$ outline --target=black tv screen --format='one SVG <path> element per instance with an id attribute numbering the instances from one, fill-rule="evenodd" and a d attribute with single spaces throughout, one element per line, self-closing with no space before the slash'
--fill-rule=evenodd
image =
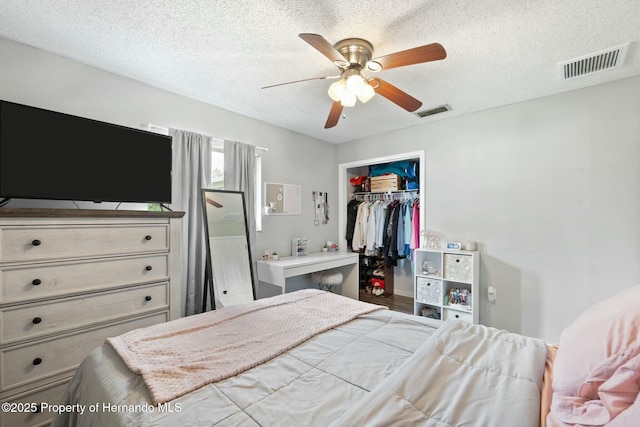
<path id="1" fill-rule="evenodd" d="M 171 203 L 171 170 L 172 160 L 171 137 L 140 130 L 0 100 L 0 198 L 48 199 L 59 200 L 166 203 Z"/>

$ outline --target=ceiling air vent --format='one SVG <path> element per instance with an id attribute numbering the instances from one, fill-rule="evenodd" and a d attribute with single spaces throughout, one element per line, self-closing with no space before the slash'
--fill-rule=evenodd
<path id="1" fill-rule="evenodd" d="M 623 63 L 630 43 L 627 43 L 622 45 L 599 52 L 570 60 L 558 64 L 562 74 L 562 79 L 566 80 L 606 70 L 620 67 Z"/>
<path id="2" fill-rule="evenodd" d="M 422 118 L 436 114 L 442 113 L 450 110 L 450 107 L 446 105 L 441 106 L 430 110 L 425 110 L 415 113 L 415 114 L 421 118 Z"/>

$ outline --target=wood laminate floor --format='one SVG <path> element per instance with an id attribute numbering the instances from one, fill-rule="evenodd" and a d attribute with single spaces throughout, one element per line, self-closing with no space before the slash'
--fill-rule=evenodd
<path id="1" fill-rule="evenodd" d="M 372 294 L 369 294 L 364 291 L 360 291 L 360 300 L 365 302 L 387 306 L 391 310 L 397 311 L 413 315 L 414 309 L 413 299 L 411 298 L 398 295 L 388 295 L 376 296 Z"/>

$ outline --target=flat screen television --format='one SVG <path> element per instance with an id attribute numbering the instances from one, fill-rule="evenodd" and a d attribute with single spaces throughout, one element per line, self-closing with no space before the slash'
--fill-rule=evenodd
<path id="1" fill-rule="evenodd" d="M 171 176 L 172 158 L 171 137 L 154 133 L 47 110 L 0 100 L 0 198 L 44 199 L 55 200 L 167 203 L 171 203 Z"/>

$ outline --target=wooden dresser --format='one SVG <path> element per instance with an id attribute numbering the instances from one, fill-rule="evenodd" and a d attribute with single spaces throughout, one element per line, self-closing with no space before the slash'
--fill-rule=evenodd
<path id="1" fill-rule="evenodd" d="M 54 414 L 39 410 L 42 402 L 57 404 L 68 381 L 83 358 L 108 337 L 118 335 L 133 329 L 171 320 L 180 317 L 181 234 L 182 212 L 165 212 L 2 208 L 0 212 L 0 402 L 12 404 L 0 411 L 0 427 L 46 425 Z M 25 410 L 24 404 L 30 404 L 35 411 Z"/>

